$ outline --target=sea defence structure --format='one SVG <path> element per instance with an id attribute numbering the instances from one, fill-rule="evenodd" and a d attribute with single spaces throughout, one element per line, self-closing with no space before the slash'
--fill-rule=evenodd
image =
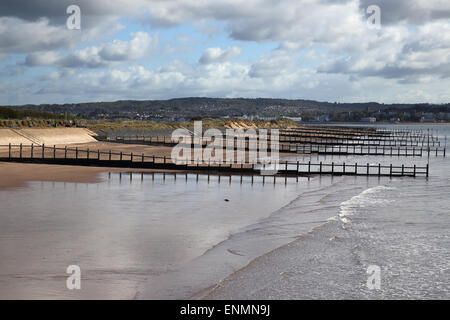
<path id="1" fill-rule="evenodd" d="M 32 144 L 36 146 L 47 145 L 66 145 L 78 143 L 88 143 L 97 141 L 94 137 L 98 135 L 94 132 L 85 128 L 24 128 L 19 129 L 9 128 L 7 129 L 0 129 L 0 145 L 6 145 L 10 144 L 15 145 L 30 145 Z"/>
<path id="2" fill-rule="evenodd" d="M 39 135 L 40 145 L 35 144 L 11 143 L 1 145 L 3 151 L 0 161 L 13 162 L 106 167 L 141 169 L 150 169 L 161 172 L 198 173 L 212 175 L 264 176 L 271 175 L 275 177 L 293 177 L 317 175 L 336 175 L 393 176 L 429 177 L 429 164 L 422 165 L 395 163 L 366 163 L 363 158 L 351 163 L 347 162 L 323 161 L 296 161 L 280 160 L 275 170 L 265 168 L 264 163 L 248 163 L 244 162 L 234 163 L 217 163 L 206 161 L 199 163 L 194 160 L 181 164 L 169 157 L 163 157 L 159 155 L 99 150 L 66 146 L 46 145 L 43 139 L 45 135 Z M 300 129 L 280 132 L 280 140 L 288 144 L 289 150 L 295 153 L 325 153 L 406 157 L 410 156 L 417 157 L 430 156 L 431 152 L 445 156 L 445 142 L 443 145 L 439 138 L 428 131 L 424 132 L 417 130 L 386 130 L 362 128 L 328 127 L 308 127 Z M 119 144 L 165 145 L 172 146 L 176 143 L 169 137 L 96 137 L 99 141 L 112 142 Z M 292 135 L 298 138 L 315 139 L 314 142 L 298 144 L 297 140 L 291 142 Z M 87 130 L 80 131 L 80 139 L 93 139 L 94 135 Z M 199 140 L 198 143 L 203 149 L 205 141 Z M 258 134 L 245 139 L 259 139 Z M 246 144 L 243 150 L 247 152 L 250 144 Z M 240 149 L 236 145 L 235 152 Z M 385 142 L 391 143 L 386 146 Z M 190 147 L 195 147 L 193 143 Z"/>

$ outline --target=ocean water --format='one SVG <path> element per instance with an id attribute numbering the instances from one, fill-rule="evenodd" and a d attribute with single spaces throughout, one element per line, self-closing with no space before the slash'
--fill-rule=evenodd
<path id="1" fill-rule="evenodd" d="M 280 215 L 287 217 L 286 221 L 293 221 L 295 215 L 329 216 L 327 222 L 316 226 L 305 233 L 303 229 L 297 240 L 259 257 L 247 266 L 229 276 L 205 297 L 215 299 L 430 299 L 450 299 L 450 162 L 448 158 L 430 157 L 430 178 L 380 178 L 346 177 L 337 179 L 336 183 L 323 188 L 307 200 L 300 197 L 283 209 Z M 427 157 L 412 159 L 392 157 L 371 157 L 368 162 L 397 163 L 412 162 L 419 164 L 428 162 Z M 369 266 L 377 266 L 380 270 L 380 289 L 367 286 Z M 438 130 L 443 136 L 450 135 L 448 126 L 433 126 L 433 130 Z M 358 161 L 358 157 L 343 157 L 348 161 Z"/>
<path id="2" fill-rule="evenodd" d="M 311 156 L 302 160 L 355 163 L 412 164 L 423 165 L 430 161 L 430 178 L 316 176 L 310 179 L 279 181 L 274 185 L 269 178 L 264 186 L 258 179 L 253 185 L 247 177 L 241 182 L 236 176 L 231 183 L 224 176 L 219 184 L 216 177 L 198 176 L 179 177 L 156 175 L 135 175 L 104 174 L 102 183 L 88 184 L 33 182 L 26 187 L 0 191 L 0 298 L 169 298 L 255 298 L 268 299 L 317 298 L 449 298 L 450 161 L 442 157 L 405 157 Z M 67 265 L 79 265 L 82 272 L 82 289 L 71 291 L 65 287 Z M 381 290 L 369 290 L 366 285 L 368 265 L 378 265 L 381 270 Z M 450 136 L 450 126 L 431 126 L 443 136 Z"/>

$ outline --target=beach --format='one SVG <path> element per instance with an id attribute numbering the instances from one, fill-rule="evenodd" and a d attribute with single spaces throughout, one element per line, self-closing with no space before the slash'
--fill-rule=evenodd
<path id="1" fill-rule="evenodd" d="M 332 176 L 316 176 L 274 184 L 269 178 L 264 185 L 258 176 L 253 184 L 250 177 L 225 178 L 187 173 L 176 176 L 168 171 L 65 166 L 34 164 L 1 163 L 0 209 L 0 296 L 4 299 L 256 299 L 327 299 L 448 298 L 449 236 L 448 200 L 450 177 L 447 157 L 430 157 L 431 178 Z M 171 148 L 155 146 L 124 145 L 100 142 L 78 143 L 69 146 L 98 150 L 121 150 L 126 152 L 168 154 Z M 67 265 L 80 265 L 82 272 L 82 290 L 69 291 L 65 285 Z M 366 286 L 368 265 L 379 265 L 382 271 L 381 291 L 371 291 Z M 306 161 L 358 162 L 359 156 L 291 156 Z M 424 165 L 428 157 L 408 158 L 386 157 L 388 162 Z M 369 155 L 367 162 L 376 163 L 384 158 Z"/>

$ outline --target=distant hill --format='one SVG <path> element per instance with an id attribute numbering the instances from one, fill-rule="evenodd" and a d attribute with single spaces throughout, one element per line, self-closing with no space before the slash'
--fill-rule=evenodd
<path id="1" fill-rule="evenodd" d="M 262 117 L 294 117 L 301 116 L 305 119 L 326 113 L 360 112 L 369 114 L 377 111 L 392 110 L 402 111 L 406 110 L 416 112 L 450 112 L 450 104 L 437 105 L 429 104 L 381 104 L 376 102 L 358 103 L 336 103 L 307 100 L 272 99 L 260 98 L 255 99 L 239 98 L 230 99 L 224 98 L 211 98 L 192 97 L 166 100 L 153 100 L 139 101 L 127 100 L 112 102 L 95 102 L 71 104 L 55 104 L 27 105 L 13 108 L 18 109 L 26 109 L 57 114 L 67 113 L 77 116 L 95 119 L 114 119 L 118 118 L 139 119 L 157 119 L 170 120 L 183 118 L 190 119 L 196 117 L 239 117 L 243 115 Z"/>

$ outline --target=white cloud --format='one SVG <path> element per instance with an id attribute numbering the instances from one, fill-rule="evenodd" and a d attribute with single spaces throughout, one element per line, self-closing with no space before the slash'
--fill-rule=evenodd
<path id="1" fill-rule="evenodd" d="M 408 99 L 408 93 L 419 88 L 422 93 L 414 98 L 445 101 L 449 97 L 445 87 L 450 85 L 450 5 L 448 0 L 364 0 L 214 0 L 168 0 L 100 1 L 78 0 L 82 13 L 82 33 L 65 29 L 66 8 L 73 0 L 43 0 L 38 3 L 21 0 L 4 0 L 0 4 L 0 59 L 8 59 L 12 53 L 26 54 L 26 64 L 4 69 L 2 75 L 21 75 L 23 82 L 14 84 L 2 83 L 11 90 L 1 90 L 2 101 L 10 101 L 9 95 L 17 89 L 15 96 L 25 95 L 52 98 L 59 96 L 78 98 L 73 89 L 85 95 L 81 100 L 113 97 L 160 98 L 189 95 L 299 97 L 323 100 L 378 100 L 382 101 Z M 103 34 L 109 30 L 113 33 L 120 28 L 120 18 L 128 18 L 135 22 L 145 22 L 154 28 L 164 28 L 186 24 L 192 26 L 195 34 L 190 38 L 174 37 L 175 43 L 164 42 L 164 53 L 156 58 L 160 65 L 152 70 L 140 65 L 141 61 L 157 44 L 158 39 L 145 32 L 136 32 L 129 41 L 118 40 L 106 42 L 109 38 Z M 367 29 L 365 8 L 373 3 L 381 6 L 382 26 L 380 30 Z M 57 67 L 36 82 L 26 74 L 27 66 L 44 66 Z M 263 41 L 278 48 L 262 55 L 257 48 Z M 239 63 L 234 59 L 246 49 L 246 63 Z M 131 68 L 121 68 L 121 62 L 135 61 Z M 200 57 L 191 55 L 197 50 L 204 50 Z M 201 33 L 210 35 L 207 40 L 197 36 Z M 229 44 L 223 39 L 224 34 L 230 38 Z M 173 54 L 178 60 L 170 63 Z M 71 81 L 57 81 L 63 78 Z"/>
<path id="2" fill-rule="evenodd" d="M 88 47 L 66 55 L 61 55 L 54 51 L 31 53 L 26 58 L 25 64 L 28 66 L 54 66 L 66 68 L 95 68 L 108 66 L 115 62 L 134 60 L 139 59 L 147 55 L 152 44 L 152 37 L 147 33 L 143 32 L 131 33 L 132 39 L 128 41 L 114 40 L 113 42 L 104 44 L 99 46 Z"/>
<path id="3" fill-rule="evenodd" d="M 48 19 L 43 18 L 33 22 L 26 21 L 15 18 L 5 17 L 0 17 L 0 53 L 24 53 L 45 50 L 52 50 L 62 48 L 67 49 L 71 48 L 75 38 L 76 43 L 80 41 L 78 33 L 71 32 L 63 27 L 50 26 Z"/>
<path id="4" fill-rule="evenodd" d="M 419 83 L 424 76 L 431 76 L 445 78 L 450 77 L 450 23 L 434 22 L 409 30 L 405 27 L 400 27 L 393 26 L 384 28 L 383 32 L 375 37 L 367 39 L 364 46 L 365 50 L 351 52 L 346 56 L 332 59 L 319 67 L 319 71 L 333 73 L 353 74 L 361 76 L 374 76 L 386 78 L 396 78 L 402 83 L 412 83 L 416 78 Z"/>
<path id="5" fill-rule="evenodd" d="M 199 61 L 202 64 L 221 63 L 229 61 L 238 56 L 241 54 L 241 48 L 235 46 L 224 50 L 218 47 L 206 49 L 202 55 Z"/>

